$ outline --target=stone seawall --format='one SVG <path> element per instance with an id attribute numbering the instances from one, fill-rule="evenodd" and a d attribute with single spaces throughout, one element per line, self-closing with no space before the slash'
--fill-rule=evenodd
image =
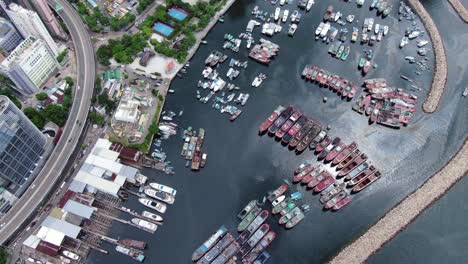
<path id="1" fill-rule="evenodd" d="M 448 0 L 448 1 L 452 6 L 458 14 L 462 20 L 466 23 L 468 23 L 468 11 L 464 6 L 459 0 Z"/>
<path id="2" fill-rule="evenodd" d="M 352 264 L 363 263 L 374 253 L 399 233 L 427 208 L 444 194 L 468 172 L 468 141 L 465 141 L 464 145 L 448 163 L 417 190 L 406 198 L 391 210 L 367 231 L 356 240 L 347 246 L 330 261 L 331 264 Z"/>
<path id="3" fill-rule="evenodd" d="M 431 89 L 423 105 L 423 111 L 427 113 L 431 113 L 435 112 L 437 108 L 444 91 L 447 78 L 447 62 L 446 55 L 442 39 L 436 26 L 434 22 L 429 14 L 419 0 L 408 0 L 408 3 L 413 7 L 414 11 L 421 19 L 432 41 L 434 51 L 435 61 L 435 66 L 433 79 Z"/>

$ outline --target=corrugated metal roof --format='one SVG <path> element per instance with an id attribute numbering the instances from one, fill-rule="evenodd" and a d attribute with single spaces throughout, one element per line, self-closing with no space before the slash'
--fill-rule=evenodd
<path id="1" fill-rule="evenodd" d="M 27 246 L 31 248 L 35 249 L 41 240 L 37 237 L 33 235 L 30 235 L 23 243 L 23 245 Z"/>
<path id="2" fill-rule="evenodd" d="M 59 250 L 60 250 L 60 246 L 59 245 L 55 245 L 46 241 L 40 241 L 40 242 L 36 248 L 36 250 L 52 257 L 57 255 Z"/>
<path id="3" fill-rule="evenodd" d="M 57 207 L 56 207 L 54 208 L 53 208 L 50 214 L 50 216 L 55 217 L 53 218 L 61 219 L 63 218 L 64 212 L 63 210 Z"/>
<path id="4" fill-rule="evenodd" d="M 60 246 L 65 236 L 66 235 L 61 232 L 44 226 L 42 226 L 36 235 L 36 237 L 40 239 L 55 245 Z"/>
<path id="5" fill-rule="evenodd" d="M 85 183 L 87 184 L 87 189 L 92 189 L 92 188 L 117 196 L 117 194 L 122 185 L 118 184 L 114 182 L 110 181 L 94 176 L 83 171 L 79 171 L 75 177 L 75 179 Z"/>
<path id="6" fill-rule="evenodd" d="M 76 215 L 83 217 L 89 220 L 94 211 L 94 208 L 90 207 L 74 201 L 73 200 L 69 200 L 65 205 L 63 209 Z"/>
<path id="7" fill-rule="evenodd" d="M 60 232 L 69 237 L 73 238 L 77 238 L 77 237 L 81 230 L 81 228 L 75 225 L 74 225 L 62 220 L 54 218 L 55 217 L 48 216 L 41 225 L 50 229 L 53 229 Z"/>
<path id="8" fill-rule="evenodd" d="M 75 180 L 73 180 L 68 188 L 68 190 L 78 193 L 83 193 L 84 190 L 86 186 L 86 184 L 82 182 Z"/>

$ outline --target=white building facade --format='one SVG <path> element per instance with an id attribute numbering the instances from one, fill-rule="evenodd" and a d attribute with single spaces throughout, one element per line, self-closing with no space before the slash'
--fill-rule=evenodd
<path id="1" fill-rule="evenodd" d="M 55 57 L 48 48 L 44 41 L 30 36 L 19 45 L 0 65 L 0 71 L 9 77 L 15 84 L 18 89 L 18 92 L 25 94 L 31 94 L 38 91 L 42 85 L 46 82 L 48 78 L 58 70 L 59 65 Z"/>

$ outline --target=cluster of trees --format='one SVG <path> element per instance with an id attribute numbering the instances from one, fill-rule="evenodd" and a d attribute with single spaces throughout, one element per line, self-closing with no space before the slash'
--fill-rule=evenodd
<path id="1" fill-rule="evenodd" d="M 105 120 L 104 116 L 103 116 L 96 112 L 90 112 L 89 114 L 89 118 L 91 122 L 91 123 L 99 125 L 101 125 L 103 124 Z"/>
<path id="2" fill-rule="evenodd" d="M 36 109 L 32 107 L 28 107 L 24 109 L 24 113 L 39 129 L 43 129 L 43 128 L 47 121 L 51 121 L 59 126 L 64 126 L 68 118 L 69 109 L 72 105 L 72 90 L 73 81 L 70 77 L 66 77 L 72 81 L 71 85 L 64 92 L 64 96 L 63 100 L 61 104 L 51 104 L 47 105 L 44 109 L 40 110 Z M 36 98 L 41 101 L 45 100 L 49 96 L 44 92 L 36 94 Z"/>
<path id="3" fill-rule="evenodd" d="M 8 261 L 9 256 L 7 251 L 3 248 L 0 248 L 0 264 L 6 264 Z"/>
<path id="4" fill-rule="evenodd" d="M 91 31 L 99 33 L 103 31 L 105 27 L 110 27 L 112 30 L 117 31 L 128 25 L 133 22 L 136 18 L 136 16 L 130 12 L 120 19 L 113 17 L 109 17 L 103 14 L 99 8 L 100 7 L 93 8 L 91 12 L 84 2 L 76 0 L 68 0 L 71 2 L 75 3 L 78 9 L 78 13 L 81 15 Z"/>
<path id="5" fill-rule="evenodd" d="M 7 96 L 20 110 L 22 107 L 22 105 L 19 99 L 17 98 L 12 90 L 8 88 L 4 88 L 0 89 L 0 95 L 2 95 Z"/>
<path id="6" fill-rule="evenodd" d="M 140 15 L 150 4 L 154 2 L 154 0 L 140 0 L 136 10 L 137 10 L 137 11 Z"/>
<path id="7" fill-rule="evenodd" d="M 108 94 L 107 93 L 103 93 L 97 96 L 97 103 L 105 107 L 108 113 L 114 110 L 117 106 L 116 102 L 109 98 Z"/>
<path id="8" fill-rule="evenodd" d="M 118 40 L 109 40 L 107 45 L 104 45 L 99 48 L 96 53 L 99 63 L 106 66 L 110 66 L 110 59 L 113 58 L 119 63 L 124 64 L 128 64 L 133 62 L 135 56 L 140 52 L 148 45 L 147 40 L 144 34 L 138 33 L 132 36 L 125 34 L 122 38 Z"/>
<path id="9" fill-rule="evenodd" d="M 60 53 L 57 57 L 58 58 L 56 58 L 59 63 L 62 63 L 66 56 L 67 56 L 68 52 L 68 50 L 66 49 Z"/>

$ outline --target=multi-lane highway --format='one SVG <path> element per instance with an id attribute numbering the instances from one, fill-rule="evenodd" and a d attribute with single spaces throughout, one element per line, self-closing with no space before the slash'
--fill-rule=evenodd
<path id="1" fill-rule="evenodd" d="M 11 209 L 0 221 L 3 227 L 0 230 L 0 244 L 7 242 L 10 238 L 24 222 L 36 209 L 47 195 L 54 184 L 61 175 L 77 144 L 87 117 L 94 88 L 95 74 L 95 61 L 93 45 L 86 29 L 79 16 L 66 0 L 49 0 L 49 4 L 54 8 L 58 5 L 62 7 L 58 12 L 68 29 L 71 35 L 77 59 L 77 83 L 74 93 L 73 104 L 69 115 L 69 119 L 64 128 L 61 138 L 56 147 L 41 171 L 34 181 L 32 185 L 35 189 L 29 188 L 19 200 L 14 205 Z"/>

